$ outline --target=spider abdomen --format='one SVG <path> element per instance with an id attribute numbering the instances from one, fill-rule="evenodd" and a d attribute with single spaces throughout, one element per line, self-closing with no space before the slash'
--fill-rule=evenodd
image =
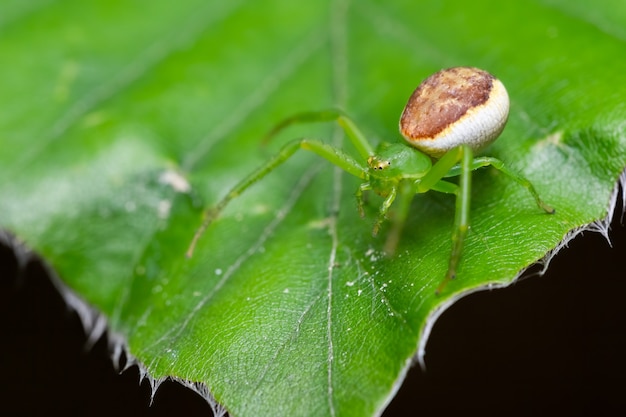
<path id="1" fill-rule="evenodd" d="M 504 85 L 496 78 L 486 71 L 470 67 L 457 67 L 442 70 L 425 79 L 412 94 L 402 114 L 400 121 L 400 132 L 410 145 L 437 159 L 451 149 L 461 145 L 467 145 L 474 150 L 479 150 L 493 142 L 501 133 L 506 123 L 509 109 L 509 99 Z"/>

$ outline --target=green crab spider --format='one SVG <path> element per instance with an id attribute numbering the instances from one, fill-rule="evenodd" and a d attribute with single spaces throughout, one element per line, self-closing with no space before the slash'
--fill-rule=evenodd
<path id="1" fill-rule="evenodd" d="M 187 251 L 187 257 L 191 257 L 198 240 L 211 223 L 232 200 L 284 162 L 300 149 L 311 151 L 363 181 L 356 192 L 359 215 L 364 218 L 363 193 L 372 190 L 383 198 L 373 229 L 373 236 L 378 233 L 394 201 L 399 200 L 391 220 L 392 224 L 384 246 L 385 254 L 394 255 L 414 195 L 432 190 L 456 195 L 454 227 L 452 235 L 452 246 L 447 272 L 436 290 L 438 295 L 450 281 L 455 278 L 469 224 L 471 185 L 471 172 L 479 168 L 492 166 L 529 191 L 540 209 L 551 214 L 555 211 L 542 200 L 530 181 L 507 168 L 503 162 L 493 157 L 474 157 L 474 153 L 493 142 L 500 135 L 508 119 L 509 101 L 506 90 L 501 82 L 486 71 L 469 67 L 456 67 L 442 70 L 425 79 L 411 95 L 400 119 L 400 131 L 407 143 L 381 143 L 375 150 L 354 123 L 342 111 L 332 110 L 296 114 L 277 125 L 266 137 L 272 136 L 289 125 L 299 123 L 337 121 L 363 160 L 359 161 L 338 148 L 317 140 L 307 138 L 294 140 L 284 145 L 278 153 L 232 188 L 216 205 L 205 210 L 203 222 L 197 230 Z M 458 185 L 445 179 L 459 176 Z"/>

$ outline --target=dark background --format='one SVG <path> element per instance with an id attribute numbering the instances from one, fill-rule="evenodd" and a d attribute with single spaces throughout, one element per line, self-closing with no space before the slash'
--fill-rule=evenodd
<path id="1" fill-rule="evenodd" d="M 610 232 L 612 248 L 599 233 L 588 232 L 576 238 L 553 259 L 545 276 L 530 276 L 541 269 L 535 266 L 517 283 L 505 289 L 476 293 L 461 300 L 444 313 L 435 326 L 427 346 L 426 371 L 414 366 L 396 397 L 385 412 L 385 417 L 411 415 L 430 416 L 471 415 L 496 416 L 606 416 L 626 415 L 626 275 L 626 228 L 620 224 L 621 202 Z M 178 383 L 168 381 L 158 389 L 151 405 L 148 381 L 140 383 L 137 367 L 118 375 L 109 359 L 106 336 L 85 351 L 85 335 L 76 314 L 68 310 L 48 278 L 46 269 L 37 258 L 20 267 L 12 247 L 5 240 L 0 246 L 0 327 L 4 329 L 0 349 L 0 415 L 49 415 L 55 413 L 67 415 L 174 415 L 211 416 L 211 410 L 201 397 Z"/>

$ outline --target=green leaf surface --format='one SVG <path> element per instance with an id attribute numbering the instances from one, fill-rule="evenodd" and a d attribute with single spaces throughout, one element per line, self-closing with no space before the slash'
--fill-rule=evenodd
<path id="1" fill-rule="evenodd" d="M 0 104 L 0 224 L 44 255 L 71 288 L 107 315 L 112 330 L 126 338 L 129 351 L 156 378 L 171 376 L 206 384 L 213 396 L 235 416 L 283 415 L 362 416 L 379 414 L 393 395 L 438 313 L 461 295 L 492 285 L 505 285 L 555 247 L 569 231 L 604 218 L 617 180 L 626 163 L 626 4 L 618 1 L 533 1 L 497 3 L 489 1 L 333 1 L 295 2 L 284 0 L 209 2 L 10 0 L 0 5 Z M 260 164 L 286 140 L 304 135 L 340 145 L 344 137 L 333 124 L 290 127 L 265 148 L 259 146 L 260 137 L 278 121 L 294 112 L 339 107 L 345 109 L 373 142 L 400 140 L 396 124 L 406 100 L 419 82 L 441 67 L 474 65 L 491 71 L 505 83 L 512 101 L 509 123 L 501 138 L 486 151 L 528 177 L 557 213 L 551 216 L 539 211 L 525 190 L 490 168 L 475 173 L 473 180 L 472 222 L 457 279 L 438 297 L 434 290 L 446 272 L 454 210 L 454 198 L 432 192 L 415 198 L 397 256 L 389 260 L 380 254 L 384 238 L 370 236 L 379 198 L 371 196 L 365 221 L 357 215 L 354 193 L 359 182 L 312 155 L 300 153 L 234 201 L 207 231 L 190 260 L 184 256 L 205 206 L 216 203 L 236 182 Z"/>

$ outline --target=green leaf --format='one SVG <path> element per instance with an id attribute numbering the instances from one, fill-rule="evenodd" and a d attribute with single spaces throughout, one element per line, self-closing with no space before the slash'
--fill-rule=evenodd
<path id="1" fill-rule="evenodd" d="M 169 376 L 206 384 L 212 395 L 234 415 L 371 415 L 380 413 L 397 388 L 440 312 L 463 294 L 512 282 L 524 269 L 554 249 L 570 231 L 605 218 L 616 182 L 626 163 L 626 60 L 626 5 L 616 1 L 595 2 L 592 11 L 584 1 L 470 2 L 359 1 L 305 2 L 274 0 L 251 2 L 43 1 L 4 1 L 0 15 L 0 51 L 4 62 L 0 84 L 0 223 L 45 256 L 69 286 L 108 317 L 111 329 L 125 338 L 129 351 L 155 379 Z M 473 175 L 472 224 L 457 277 L 439 297 L 434 292 L 446 271 L 454 209 L 452 196 L 430 193 L 414 198 L 408 226 L 395 259 L 380 256 L 384 237 L 372 238 L 371 229 L 379 199 L 372 195 L 365 221 L 358 217 L 353 195 L 359 182 L 311 155 L 300 153 L 234 201 L 204 235 L 190 261 L 184 255 L 205 207 L 214 204 L 236 183 L 288 139 L 305 135 L 338 144 L 344 139 L 333 125 L 295 126 L 282 134 L 266 149 L 258 145 L 266 130 L 293 112 L 341 106 L 373 140 L 398 141 L 397 120 L 408 97 L 418 83 L 439 68 L 468 64 L 489 70 L 506 83 L 512 102 L 509 124 L 499 140 L 487 151 L 530 179 L 557 214 L 541 213 L 525 190 L 489 168 Z"/>

